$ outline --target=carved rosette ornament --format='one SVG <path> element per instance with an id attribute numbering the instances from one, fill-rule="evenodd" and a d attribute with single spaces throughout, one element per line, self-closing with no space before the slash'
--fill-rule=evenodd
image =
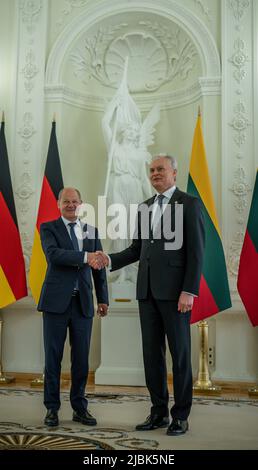
<path id="1" fill-rule="evenodd" d="M 22 74 L 24 75 L 25 80 L 24 85 L 27 92 L 30 93 L 34 87 L 34 82 L 33 80 L 37 74 L 39 70 L 37 66 L 36 65 L 36 59 L 35 55 L 32 50 L 29 50 L 26 55 L 25 61 L 25 65 L 22 70 Z"/>
<path id="2" fill-rule="evenodd" d="M 242 146 L 245 143 L 246 139 L 246 132 L 248 128 L 251 124 L 246 115 L 246 110 L 245 106 L 242 101 L 239 101 L 236 105 L 234 109 L 235 114 L 230 124 L 233 128 L 233 129 L 236 133 L 234 140 L 238 147 Z"/>
<path id="3" fill-rule="evenodd" d="M 33 116 L 30 112 L 26 112 L 24 115 L 23 120 L 23 126 L 18 132 L 23 140 L 22 145 L 24 152 L 28 152 L 31 148 L 31 144 L 30 140 L 32 137 L 36 132 L 36 131 L 32 124 L 33 120 Z"/>
<path id="4" fill-rule="evenodd" d="M 234 52 L 230 59 L 229 58 L 230 61 L 236 69 L 233 73 L 235 80 L 239 83 L 244 79 L 246 75 L 246 70 L 245 72 L 244 68 L 248 60 L 248 56 L 244 53 L 245 44 L 244 41 L 239 38 L 235 40 L 234 45 Z"/>
<path id="5" fill-rule="evenodd" d="M 247 198 L 248 194 L 251 190 L 251 189 L 247 182 L 246 173 L 243 167 L 239 166 L 237 170 L 235 172 L 235 176 L 233 184 L 230 189 L 233 193 L 236 198 L 236 201 L 234 202 L 234 206 L 239 214 L 243 213 L 247 206 Z"/>

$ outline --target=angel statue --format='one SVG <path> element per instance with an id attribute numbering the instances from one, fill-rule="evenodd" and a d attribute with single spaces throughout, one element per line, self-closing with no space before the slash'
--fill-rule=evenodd
<path id="1" fill-rule="evenodd" d="M 115 95 L 108 105 L 102 121 L 103 132 L 108 153 L 108 168 L 105 187 L 105 194 L 107 197 L 107 208 L 110 204 L 117 203 L 122 204 L 126 207 L 127 213 L 127 226 L 129 229 L 129 212 L 130 204 L 137 204 L 152 196 L 152 191 L 147 172 L 146 164 L 150 162 L 151 156 L 146 147 L 154 143 L 153 135 L 155 125 L 160 119 L 159 105 L 155 105 L 149 113 L 143 122 L 142 121 L 140 112 L 133 98 L 130 96 L 127 84 L 127 76 L 128 58 L 126 58 L 123 76 L 121 83 Z M 117 279 L 119 282 L 128 281 L 135 282 L 136 278 L 136 267 L 132 265 L 122 269 Z M 128 234 L 128 239 L 116 239 L 112 241 L 111 251 L 116 252 L 125 249 L 130 243 Z"/>

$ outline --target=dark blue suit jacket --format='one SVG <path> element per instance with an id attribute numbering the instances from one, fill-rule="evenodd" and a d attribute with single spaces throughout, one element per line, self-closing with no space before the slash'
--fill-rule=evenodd
<path id="1" fill-rule="evenodd" d="M 102 250 L 101 242 L 98 237 L 97 229 L 87 224 L 83 226 L 83 233 L 85 237 L 83 240 L 83 251 L 74 251 L 72 242 L 62 218 L 53 221 L 41 224 L 40 232 L 42 247 L 45 254 L 48 266 L 39 301 L 38 308 L 39 311 L 58 313 L 64 313 L 69 306 L 77 277 L 80 296 L 81 306 L 83 315 L 91 318 L 94 314 L 92 275 L 98 304 L 99 303 L 108 304 L 108 293 L 105 269 L 97 270 L 91 269 L 90 265 L 84 262 L 84 251 L 93 252 L 97 250 Z"/>

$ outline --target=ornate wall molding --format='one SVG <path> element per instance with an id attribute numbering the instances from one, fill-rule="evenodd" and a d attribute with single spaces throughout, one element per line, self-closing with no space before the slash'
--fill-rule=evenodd
<path id="1" fill-rule="evenodd" d="M 239 21 L 241 20 L 246 12 L 247 9 L 250 5 L 250 0 L 229 0 L 229 6 L 231 9 L 236 20 Z"/>
<path id="2" fill-rule="evenodd" d="M 233 277 L 237 277 L 238 272 L 239 260 L 239 254 L 240 254 L 243 242 L 244 235 L 244 231 L 240 230 L 234 235 L 233 239 L 230 244 L 228 250 L 228 257 L 227 257 L 229 272 Z M 237 292 L 236 285 L 232 286 L 231 291 L 236 293 Z"/>
<path id="3" fill-rule="evenodd" d="M 129 89 L 133 92 L 143 92 L 156 91 L 165 83 L 172 82 L 178 77 L 183 82 L 187 79 L 196 64 L 195 59 L 197 51 L 193 44 L 181 28 L 175 27 L 172 23 L 169 27 L 156 21 L 140 21 L 134 25 L 134 29 L 120 35 L 128 27 L 127 23 L 112 25 L 101 25 L 93 36 L 87 34 L 75 45 L 70 57 L 75 69 L 74 73 L 82 82 L 87 84 L 90 80 L 95 79 L 105 86 L 116 88 L 120 82 L 124 67 L 124 59 L 127 55 L 129 59 L 128 76 Z"/>
<path id="4" fill-rule="evenodd" d="M 201 11 L 206 17 L 209 22 L 211 22 L 211 12 L 209 8 L 203 3 L 203 0 L 194 0 L 195 4 L 197 4 Z"/>
<path id="5" fill-rule="evenodd" d="M 72 12 L 75 8 L 81 8 L 85 7 L 89 0 L 65 0 L 65 8 L 62 10 L 60 18 L 57 20 L 56 25 L 57 28 L 60 28 L 63 24 L 65 20 Z"/>
<path id="6" fill-rule="evenodd" d="M 245 104 L 240 100 L 239 100 L 234 107 L 234 115 L 232 121 L 228 124 L 230 124 L 235 132 L 234 140 L 237 145 L 239 148 L 246 142 L 247 136 L 247 130 L 251 123 L 248 118 L 248 114 L 247 113 Z"/>
<path id="7" fill-rule="evenodd" d="M 28 266 L 28 250 L 31 245 L 27 238 L 31 240 L 34 232 L 36 204 L 34 198 L 41 185 L 38 166 L 41 160 L 44 114 L 44 89 L 46 44 L 47 30 L 47 20 L 48 0 L 17 0 L 16 5 L 18 22 L 16 52 L 17 58 L 16 85 L 13 108 L 14 124 L 13 138 L 15 183 L 14 188 L 17 201 L 17 214 L 22 233 L 26 235 L 26 240 L 22 238 L 23 246 L 26 251 L 25 259 Z"/>
<path id="8" fill-rule="evenodd" d="M 198 53 L 200 58 L 203 76 L 216 77 L 220 77 L 220 60 L 217 48 L 213 37 L 205 25 L 201 22 L 199 18 L 175 1 L 169 0 L 162 0 L 157 4 L 156 0 L 143 0 L 140 2 L 133 0 L 129 2 L 125 0 L 113 0 L 113 2 L 104 2 L 89 6 L 85 12 L 72 20 L 60 34 L 51 51 L 49 57 L 46 74 L 46 85 L 55 85 L 62 84 L 62 69 L 66 54 L 74 40 L 84 33 L 93 25 L 98 23 L 101 19 L 111 17 L 118 14 L 133 12 L 146 12 L 151 13 L 158 17 L 164 17 L 176 24 L 188 34 Z"/>
<path id="9" fill-rule="evenodd" d="M 253 16 L 253 0 L 222 0 L 222 7 L 222 56 L 222 64 L 224 72 L 222 91 L 222 148 L 223 170 L 222 177 L 223 199 L 228 202 L 223 207 L 223 222 L 225 237 L 227 244 L 227 258 L 230 277 L 230 284 L 236 308 L 240 308 L 239 298 L 237 292 L 236 282 L 237 278 L 239 259 L 245 231 L 250 199 L 251 186 L 249 180 L 250 171 L 252 167 L 252 160 L 254 152 L 254 140 L 253 91 L 253 62 L 251 57 L 253 53 L 253 30 L 252 26 Z"/>
<path id="10" fill-rule="evenodd" d="M 18 131 L 18 132 L 23 140 L 22 143 L 22 148 L 25 153 L 29 152 L 31 148 L 31 139 L 36 132 L 36 130 L 33 125 L 34 119 L 32 113 L 28 112 L 24 113 L 22 126 Z"/>
<path id="11" fill-rule="evenodd" d="M 158 96 L 137 94 L 134 98 L 141 111 L 146 112 L 150 110 L 158 100 L 163 110 L 175 108 L 193 103 L 197 101 L 204 96 L 217 96 L 221 94 L 221 78 L 200 79 L 191 86 L 186 89 L 179 90 L 167 93 L 160 93 Z M 60 85 L 58 86 L 48 86 L 45 87 L 45 98 L 46 102 L 51 102 L 56 103 L 60 102 L 72 105 L 84 109 L 103 112 L 106 108 L 109 97 L 106 98 L 94 96 L 88 93 L 80 93 L 68 87 Z"/>
<path id="12" fill-rule="evenodd" d="M 233 75 L 233 76 L 238 83 L 239 84 L 245 78 L 246 74 L 245 65 L 246 67 L 246 62 L 249 60 L 247 55 L 245 54 L 244 50 L 246 46 L 245 42 L 239 38 L 237 38 L 234 42 L 234 52 L 229 61 L 232 63 L 236 70 L 234 70 Z"/>
<path id="13" fill-rule="evenodd" d="M 26 25 L 27 31 L 28 32 L 32 34 L 35 28 L 36 24 L 39 20 L 40 15 L 42 7 L 42 0 L 21 0 L 20 3 L 21 14 L 23 23 Z"/>
<path id="14" fill-rule="evenodd" d="M 236 221 L 241 225 L 245 224 L 242 216 L 248 205 L 247 196 L 251 189 L 247 182 L 247 177 L 245 168 L 242 166 L 240 164 L 234 173 L 234 179 L 232 185 L 229 189 L 233 192 L 235 199 L 234 206 L 240 217 Z"/>
<path id="15" fill-rule="evenodd" d="M 26 54 L 24 67 L 22 69 L 22 74 L 24 75 L 25 81 L 24 83 L 25 89 L 29 94 L 31 92 L 34 86 L 34 80 L 39 71 L 39 69 L 36 64 L 36 56 L 33 50 L 29 48 L 29 50 Z"/>

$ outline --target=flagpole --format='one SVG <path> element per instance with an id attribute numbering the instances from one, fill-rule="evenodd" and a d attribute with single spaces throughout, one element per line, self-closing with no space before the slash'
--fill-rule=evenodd
<path id="1" fill-rule="evenodd" d="M 203 320 L 198 323 L 199 335 L 199 341 L 200 339 L 199 346 L 200 346 L 199 351 L 199 368 L 197 380 L 194 384 L 193 389 L 195 392 L 208 394 L 211 395 L 219 395 L 221 392 L 221 387 L 213 385 L 210 379 L 209 373 L 208 360 L 208 322 L 205 320 Z"/>
<path id="2" fill-rule="evenodd" d="M 11 376 L 6 376 L 3 371 L 2 362 L 2 339 L 3 325 L 3 321 L 1 317 L 0 320 L 0 385 L 7 384 L 15 381 L 15 378 Z"/>

